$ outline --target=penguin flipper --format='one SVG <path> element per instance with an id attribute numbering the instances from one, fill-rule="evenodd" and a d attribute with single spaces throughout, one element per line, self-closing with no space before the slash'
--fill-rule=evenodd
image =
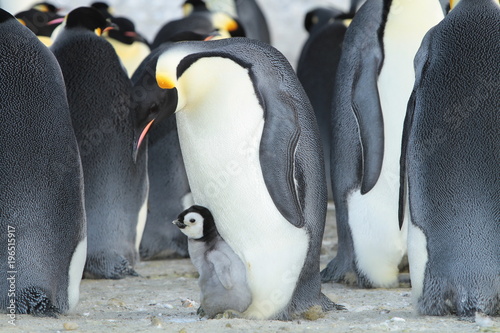
<path id="1" fill-rule="evenodd" d="M 358 125 L 362 150 L 362 168 L 361 195 L 369 192 L 375 185 L 380 175 L 382 165 L 384 150 L 384 127 L 382 111 L 377 84 L 379 67 L 381 63 L 381 58 L 377 55 L 378 51 L 374 51 L 372 55 L 367 55 L 363 57 L 361 66 L 353 85 L 352 108 Z"/>
<path id="2" fill-rule="evenodd" d="M 413 120 L 414 111 L 415 107 L 415 90 L 413 90 L 408 103 L 407 111 L 404 123 L 402 141 L 402 147 L 400 159 L 400 178 L 399 201 L 399 208 L 398 213 L 399 227 L 401 230 L 405 215 L 405 210 L 407 191 L 406 164 L 406 157 L 408 141 L 409 134 Z"/>
<path id="3" fill-rule="evenodd" d="M 415 79 L 414 88 L 411 94 L 407 105 L 407 109 L 403 127 L 402 140 L 402 144 L 400 160 L 400 178 L 399 201 L 399 206 L 398 217 L 400 230 L 402 227 L 405 215 L 405 208 L 407 196 L 407 191 L 406 162 L 408 143 L 410 133 L 413 121 L 414 113 L 416 102 L 416 92 L 417 88 L 420 84 L 421 78 L 424 76 L 427 69 L 429 56 L 427 51 L 431 41 L 430 38 L 430 34 L 428 33 L 423 40 L 420 48 L 416 54 L 414 62 L 415 72 Z"/>
<path id="4" fill-rule="evenodd" d="M 293 96 L 288 94 L 284 96 L 277 94 L 276 99 L 270 100 L 266 100 L 266 109 L 272 108 L 276 109 L 287 108 L 281 112 L 265 112 L 266 119 L 260 145 L 260 162 L 265 183 L 271 197 L 278 210 L 290 223 L 299 228 L 305 225 L 303 210 L 297 189 L 297 182 L 302 181 L 296 177 L 300 177 L 297 173 L 298 166 L 295 162 L 297 161 L 295 153 L 299 140 L 300 132 L 297 116 L 297 103 L 301 103 Z"/>
<path id="5" fill-rule="evenodd" d="M 224 287 L 224 288 L 228 290 L 233 288 L 233 283 L 231 279 L 231 262 L 229 258 L 223 253 L 219 251 L 214 250 L 207 253 L 207 260 L 213 267 L 216 275 L 220 282 Z"/>

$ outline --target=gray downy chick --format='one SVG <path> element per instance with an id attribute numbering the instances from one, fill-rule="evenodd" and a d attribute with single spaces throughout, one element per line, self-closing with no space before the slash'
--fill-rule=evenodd
<path id="1" fill-rule="evenodd" d="M 252 297 L 247 281 L 245 265 L 219 234 L 216 227 L 213 216 L 207 208 L 195 205 L 182 212 L 173 223 L 188 237 L 188 249 L 192 262 L 197 269 L 200 275 L 198 283 L 201 290 L 201 304 L 198 314 L 212 318 L 219 314 L 229 310 L 240 312 L 245 311 L 251 303 Z"/>

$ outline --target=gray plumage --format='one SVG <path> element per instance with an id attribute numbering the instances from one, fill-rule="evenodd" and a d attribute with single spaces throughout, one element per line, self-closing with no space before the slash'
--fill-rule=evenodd
<path id="1" fill-rule="evenodd" d="M 446 315 L 454 313 L 460 316 L 473 316 L 476 311 L 491 315 L 499 314 L 500 304 L 500 128 L 499 103 L 500 69 L 500 8 L 497 1 L 487 0 L 462 0 L 440 23 L 427 34 L 415 59 L 416 81 L 408 106 L 403 142 L 402 163 L 402 181 L 406 176 L 408 187 L 402 182 L 402 189 L 408 188 L 411 223 L 425 234 L 428 258 L 425 268 L 422 292 L 418 300 L 417 308 L 420 313 L 428 315 Z M 401 200 L 407 196 L 402 190 Z"/>
<path id="2" fill-rule="evenodd" d="M 0 253 L 0 311 L 11 313 L 10 300 L 15 300 L 15 313 L 51 316 L 69 311 L 72 305 L 68 293 L 77 292 L 81 275 L 72 281 L 77 284 L 70 288 L 69 268 L 77 245 L 84 241 L 86 229 L 83 195 L 83 177 L 75 134 L 73 130 L 61 71 L 54 56 L 32 33 L 9 14 L 0 9 L 0 162 L 0 242 L 2 246 Z M 82 255 L 81 267 L 74 267 L 76 271 L 83 270 L 84 254 Z"/>
<path id="3" fill-rule="evenodd" d="M 357 284 L 361 286 L 371 286 L 370 281 L 356 268 L 354 248 L 350 227 L 348 221 L 348 207 L 347 200 L 348 194 L 361 186 L 363 191 L 373 187 L 380 173 L 383 153 L 383 118 L 377 88 L 377 78 L 383 58 L 379 29 L 383 29 L 384 14 L 384 4 L 379 1 L 368 1 L 360 8 L 345 35 L 342 54 L 337 71 L 337 82 L 334 93 L 331 117 L 331 171 L 333 198 L 335 204 L 338 239 L 338 254 L 321 273 L 323 282 L 332 281 L 340 282 L 345 280 L 347 275 L 354 273 L 357 277 Z M 354 104 L 356 110 L 352 112 Z M 358 112 L 361 110 L 369 112 Z"/>
<path id="4" fill-rule="evenodd" d="M 204 207 L 198 206 L 193 206 L 179 214 L 175 223 L 188 237 L 188 245 L 190 257 L 193 264 L 197 269 L 200 275 L 198 282 L 201 290 L 201 304 L 199 312 L 211 318 L 228 310 L 242 312 L 246 310 L 250 304 L 252 299 L 251 292 L 248 286 L 245 265 L 219 234 L 210 211 Z M 202 227 L 202 233 L 199 237 L 190 235 L 190 231 L 195 223 Z"/>
<path id="5" fill-rule="evenodd" d="M 343 40 L 347 28 L 343 21 L 344 18 L 352 17 L 352 15 L 345 15 L 342 11 L 332 8 L 320 7 L 308 12 L 305 19 L 305 28 L 309 32 L 309 36 L 304 45 L 297 66 L 297 75 L 309 98 L 313 107 L 320 132 L 325 160 L 325 173 L 329 198 L 332 199 L 332 195 L 330 175 L 330 147 L 331 125 L 330 118 L 333 89 L 337 68 L 341 53 Z"/>
<path id="6" fill-rule="evenodd" d="M 127 275 L 136 275 L 133 266 L 139 257 L 136 249 L 138 217 L 140 209 L 145 203 L 148 191 L 146 149 L 139 151 L 135 163 L 133 159 L 135 116 L 131 109 L 131 100 L 132 84 L 124 71 L 112 46 L 103 38 L 96 35 L 94 31 L 97 27 L 104 29 L 107 23 L 95 9 L 81 7 L 70 12 L 67 19 L 67 26 L 61 31 L 51 48 L 60 64 L 65 80 L 72 120 L 81 153 L 85 182 L 85 200 L 88 225 L 88 249 L 85 276 L 97 278 L 122 278 Z"/>

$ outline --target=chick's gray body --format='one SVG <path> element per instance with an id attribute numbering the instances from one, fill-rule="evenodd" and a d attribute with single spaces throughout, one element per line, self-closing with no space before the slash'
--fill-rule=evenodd
<path id="1" fill-rule="evenodd" d="M 200 274 L 198 282 L 201 290 L 201 306 L 206 315 L 210 318 L 227 310 L 235 310 L 239 312 L 245 311 L 251 303 L 251 293 L 248 287 L 246 276 L 246 270 L 245 266 L 241 260 L 221 237 L 218 235 L 211 243 L 205 243 L 191 238 L 188 242 L 189 253 L 192 262 Z"/>
<path id="2" fill-rule="evenodd" d="M 237 311 L 242 313 L 251 305 L 252 297 L 248 284 L 246 266 L 239 257 L 218 233 L 213 217 L 209 210 L 204 207 L 195 205 L 181 213 L 174 223 L 189 237 L 188 245 L 191 261 L 197 269 L 200 275 L 198 282 L 201 290 L 201 302 L 200 313 L 210 318 L 229 310 Z M 192 230 L 198 228 L 197 232 Z"/>

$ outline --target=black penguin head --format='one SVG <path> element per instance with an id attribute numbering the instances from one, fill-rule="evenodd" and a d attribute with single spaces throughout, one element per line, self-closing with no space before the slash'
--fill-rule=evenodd
<path id="1" fill-rule="evenodd" d="M 100 36 L 103 32 L 116 27 L 115 25 L 101 15 L 95 8 L 89 7 L 78 7 L 69 13 L 66 18 L 66 29 L 82 28 L 93 31 Z"/>
<path id="2" fill-rule="evenodd" d="M 113 17 L 112 10 L 108 4 L 104 2 L 93 2 L 90 6 L 90 7 L 94 8 L 100 12 L 106 19 L 111 18 Z"/>
<path id="3" fill-rule="evenodd" d="M 57 7 L 50 3 L 44 2 L 39 2 L 41 3 L 37 3 L 31 7 L 33 8 L 31 9 L 35 9 L 42 12 L 47 12 L 55 14 L 60 10 Z"/>
<path id="4" fill-rule="evenodd" d="M 334 8 L 319 7 L 309 11 L 306 15 L 304 21 L 304 27 L 310 34 L 313 29 L 318 27 L 322 27 L 326 25 L 335 21 L 335 19 L 345 16 L 344 12 Z"/>
<path id="5" fill-rule="evenodd" d="M 182 6 L 184 16 L 188 16 L 192 13 L 194 12 L 198 12 L 209 11 L 204 1 L 202 0 L 186 0 Z"/>
<path id="6" fill-rule="evenodd" d="M 10 13 L 0 8 L 0 24 L 1 24 L 11 19 L 16 19 Z"/>
<path id="7" fill-rule="evenodd" d="M 57 14 L 58 9 L 54 6 L 46 3 L 39 3 L 28 10 L 17 13 L 15 16 L 21 23 L 27 27 L 34 33 L 38 36 L 45 36 L 50 37 L 55 29 L 63 20 L 63 16 Z"/>
<path id="8" fill-rule="evenodd" d="M 208 209 L 202 206 L 194 205 L 180 213 L 177 219 L 172 222 L 179 227 L 182 232 L 188 236 L 188 238 L 204 242 L 208 242 L 214 239 L 218 234 L 212 214 Z"/>
<path id="9" fill-rule="evenodd" d="M 118 29 L 112 29 L 106 32 L 106 36 L 110 38 L 114 39 L 122 43 L 130 45 L 137 41 L 141 42 L 149 46 L 147 41 L 140 35 L 136 32 L 134 23 L 130 20 L 124 17 L 115 17 L 110 19 L 112 23 L 116 25 Z"/>
<path id="10" fill-rule="evenodd" d="M 136 161 L 140 149 L 149 130 L 154 123 L 158 123 L 173 114 L 177 106 L 178 100 L 178 95 L 176 89 L 164 90 L 158 86 L 155 76 L 155 69 L 157 62 L 157 57 L 148 58 L 150 59 L 149 63 L 145 60 L 133 75 L 132 79 L 134 87 L 132 98 L 134 108 L 136 116 L 136 122 L 134 138 L 135 146 L 134 145 L 133 157 Z M 157 54 L 162 49 L 157 49 L 156 52 Z"/>

